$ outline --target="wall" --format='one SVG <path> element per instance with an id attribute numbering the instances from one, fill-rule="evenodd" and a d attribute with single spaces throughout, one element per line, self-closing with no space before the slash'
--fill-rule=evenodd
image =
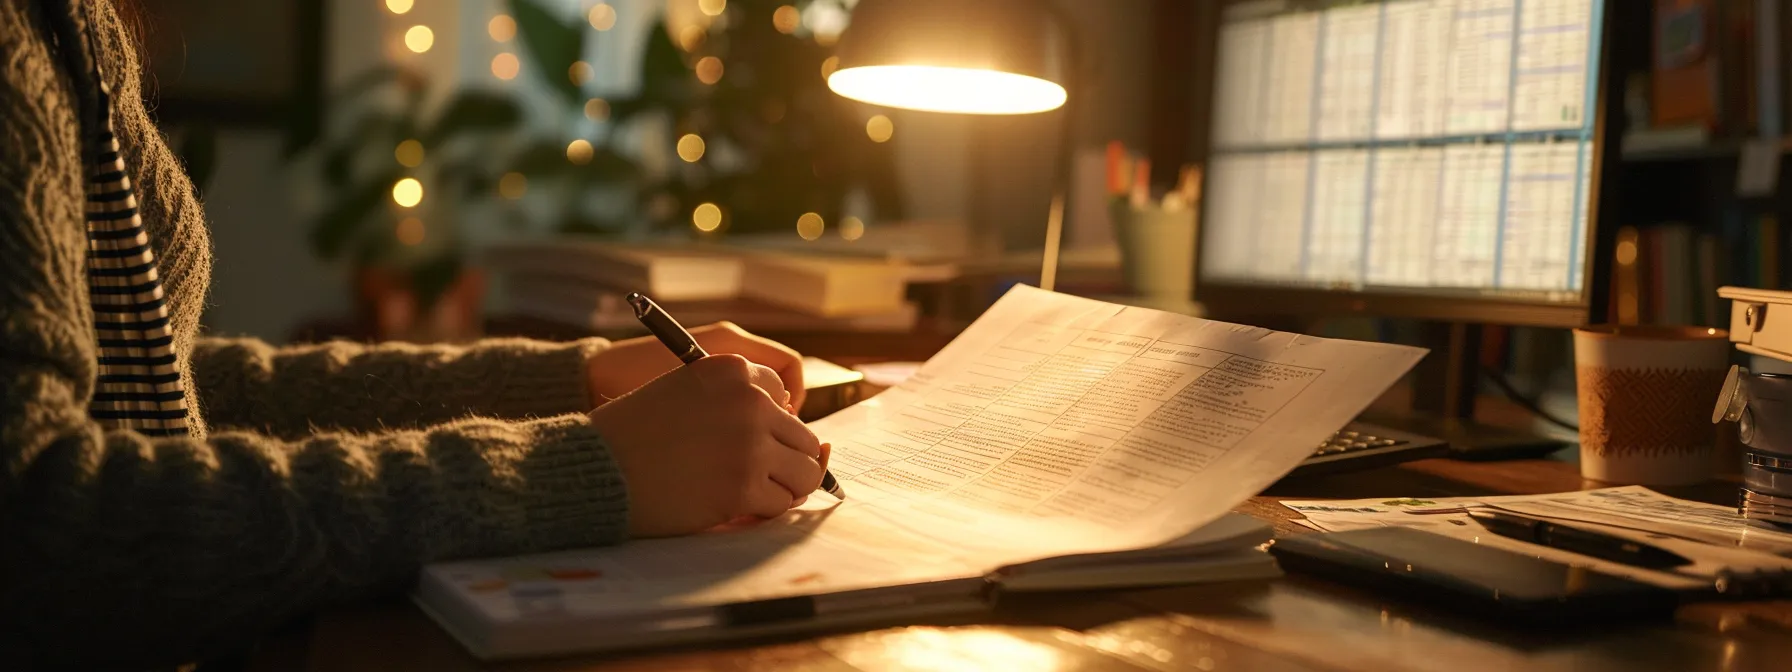
<path id="1" fill-rule="evenodd" d="M 1065 113 L 1074 113 L 1073 138 L 1076 153 L 1101 151 L 1109 140 L 1118 140 L 1139 151 L 1145 146 L 1151 77 L 1151 0 L 1109 0 L 1102 2 L 1053 0 L 1074 24 L 1082 79 L 1073 81 L 1066 110 L 1031 116 L 968 119 L 972 141 L 968 160 L 972 186 L 968 214 L 978 227 L 998 232 L 1009 250 L 1041 249 L 1055 179 Z M 1067 220 L 1079 209 L 1077 203 L 1066 205 Z M 1066 221 L 1066 232 L 1077 228 L 1076 222 Z M 1077 243 L 1068 233 L 1066 245 Z"/>
<path id="2" fill-rule="evenodd" d="M 307 242 L 310 215 L 322 204 L 308 169 L 287 164 L 281 157 L 282 130 L 268 127 L 235 127 L 218 129 L 218 168 L 203 195 L 214 247 L 213 285 L 203 324 L 213 335 L 249 335 L 276 342 L 285 340 L 298 325 L 309 320 L 342 318 L 351 311 L 350 288 L 343 268 L 314 258 Z M 418 1 L 407 15 L 393 16 L 380 0 L 328 0 L 325 30 L 325 88 L 333 89 L 386 58 L 404 58 L 425 70 L 437 83 L 438 95 L 455 81 L 456 46 L 459 36 L 458 2 Z M 436 40 L 430 51 L 420 55 L 403 51 L 400 41 L 404 28 L 420 23 L 431 26 Z"/>
<path id="3" fill-rule="evenodd" d="M 280 342 L 303 320 L 345 317 L 352 306 L 344 271 L 313 258 L 306 242 L 309 215 L 320 203 L 305 171 L 291 169 L 281 162 L 279 129 L 230 128 L 220 130 L 218 169 L 205 195 L 216 260 L 213 289 L 204 322 L 213 334 L 246 334 Z M 888 110 L 896 130 L 893 138 L 910 219 L 958 219 L 1004 233 L 1012 250 L 1040 247 L 1056 162 L 1061 112 L 1027 117 L 979 118 Z M 379 0 L 328 0 L 326 36 L 326 86 L 332 88 L 386 58 L 404 59 L 428 72 L 440 92 L 455 82 L 493 86 L 486 65 L 497 48 L 483 33 L 492 1 L 418 2 L 408 14 L 394 17 Z M 1150 0 L 1056 1 L 1075 21 L 1093 77 L 1070 93 L 1077 105 L 1076 142 L 1084 151 L 1096 151 L 1111 138 L 1143 146 L 1149 77 Z M 407 26 L 429 24 L 435 33 L 435 47 L 421 56 L 402 51 L 397 41 Z M 631 0 L 615 4 L 645 6 L 646 0 Z"/>

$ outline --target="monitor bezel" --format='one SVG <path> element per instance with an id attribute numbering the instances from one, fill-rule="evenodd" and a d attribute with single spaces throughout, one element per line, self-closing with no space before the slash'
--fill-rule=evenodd
<path id="1" fill-rule="evenodd" d="M 1582 286 L 1576 301 L 1480 296 L 1470 289 L 1460 293 L 1427 294 L 1422 291 L 1391 291 L 1386 288 L 1341 289 L 1219 280 L 1201 277 L 1200 250 L 1206 227 L 1197 236 L 1194 296 L 1207 314 L 1234 317 L 1299 315 L 1321 317 L 1351 316 L 1405 318 L 1518 326 L 1576 327 L 1603 319 L 1609 290 L 1602 259 L 1610 255 L 1603 232 L 1613 225 L 1600 219 L 1616 182 L 1611 174 L 1620 144 L 1619 127 L 1608 119 L 1609 100 L 1622 97 L 1622 91 L 1612 91 L 1624 78 L 1614 76 L 1614 44 L 1618 39 L 1616 0 L 1595 0 L 1594 8 L 1601 26 L 1591 151 L 1589 155 L 1589 193 L 1597 197 L 1587 199 L 1587 224 L 1583 232 Z M 1195 158 L 1202 166 L 1210 162 L 1213 143 L 1209 140 Z M 1208 96 L 1209 110 L 1202 133 L 1211 133 L 1212 96 Z M 1218 53 L 1208 83 L 1217 89 Z M 1208 206 L 1204 198 L 1200 213 L 1205 222 Z M 1216 40 L 1220 26 L 1215 24 L 1212 33 Z M 1212 176 L 1205 172 L 1203 190 Z"/>

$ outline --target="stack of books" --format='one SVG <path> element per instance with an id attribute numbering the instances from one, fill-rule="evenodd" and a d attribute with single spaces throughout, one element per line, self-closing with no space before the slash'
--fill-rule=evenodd
<path id="1" fill-rule="evenodd" d="M 727 320 L 754 331 L 860 331 L 905 332 L 913 329 L 919 312 L 905 297 L 909 273 L 903 264 L 877 259 L 687 245 L 636 244 L 580 238 L 554 238 L 503 243 L 488 248 L 485 262 L 496 280 L 498 304 L 510 314 L 606 333 L 634 333 L 643 330 L 622 297 L 637 290 L 651 297 L 691 325 Z"/>

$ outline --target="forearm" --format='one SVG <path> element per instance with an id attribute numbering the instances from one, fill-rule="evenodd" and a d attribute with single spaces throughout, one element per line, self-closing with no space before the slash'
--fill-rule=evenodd
<path id="1" fill-rule="evenodd" d="M 466 346 L 397 344 L 363 345 L 342 342 L 277 348 L 253 339 L 201 339 L 192 357 L 196 390 L 207 419 L 213 427 L 250 429 L 284 437 L 303 436 L 319 428 L 358 431 L 426 426 L 472 415 L 512 419 L 587 412 L 594 406 L 585 377 L 585 361 L 608 345 L 599 338 L 561 344 L 519 339 L 490 339 Z"/>
<path id="2" fill-rule="evenodd" d="M 527 553 L 613 543 L 626 531 L 626 489 L 605 445 L 582 415 L 520 423 L 473 419 L 423 431 L 362 435 L 335 434 L 289 443 L 247 433 L 215 434 L 207 440 L 152 441 L 128 432 L 101 433 L 90 426 L 69 426 L 25 457 L 28 468 L 11 472 L 0 526 L 0 651 L 22 650 L 42 661 L 77 665 L 171 663 L 220 654 L 319 606 L 405 586 L 422 563 L 446 558 Z"/>

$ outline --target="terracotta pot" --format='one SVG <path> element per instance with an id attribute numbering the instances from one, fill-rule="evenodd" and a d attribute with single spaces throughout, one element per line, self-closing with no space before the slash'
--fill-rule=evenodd
<path id="1" fill-rule="evenodd" d="M 367 334 L 376 341 L 439 342 L 456 342 L 477 339 L 482 333 L 483 300 L 486 287 L 484 270 L 475 268 L 465 269 L 431 306 L 423 308 L 407 273 L 395 269 L 368 267 L 355 272 L 356 315 Z"/>

